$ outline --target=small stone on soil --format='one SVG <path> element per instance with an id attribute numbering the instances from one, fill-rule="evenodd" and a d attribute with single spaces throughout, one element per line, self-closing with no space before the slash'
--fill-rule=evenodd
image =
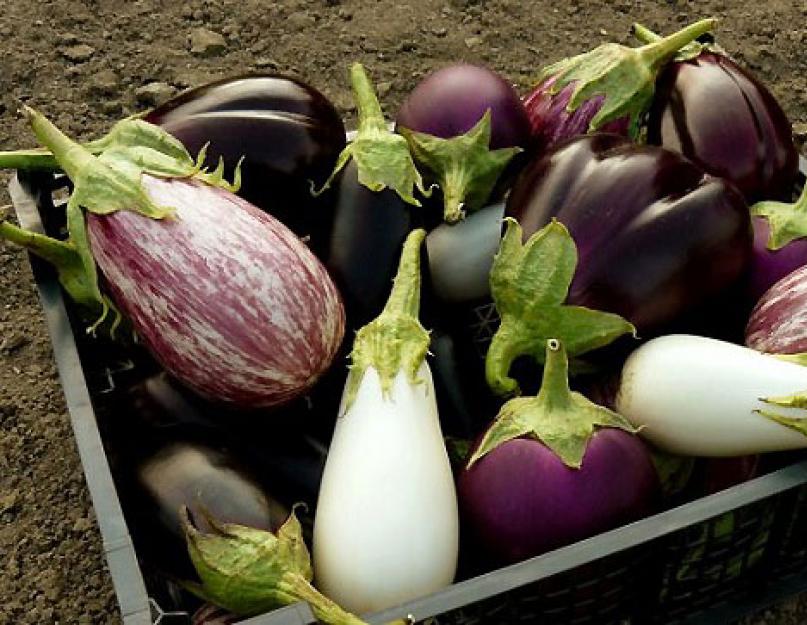
<path id="1" fill-rule="evenodd" d="M 0 344 L 0 351 L 10 353 L 26 345 L 30 342 L 30 338 L 19 332 L 13 332 L 5 337 Z"/>
<path id="2" fill-rule="evenodd" d="M 88 61 L 95 53 L 95 49 L 87 44 L 79 44 L 66 47 L 61 49 L 62 56 L 68 60 L 75 63 L 82 63 Z"/>
<path id="3" fill-rule="evenodd" d="M 136 89 L 135 92 L 136 99 L 141 103 L 150 106 L 156 106 L 168 100 L 174 95 L 175 91 L 174 87 L 164 82 L 152 82 Z"/>
<path id="4" fill-rule="evenodd" d="M 106 69 L 94 74 L 90 79 L 89 90 L 92 94 L 103 95 L 110 95 L 116 93 L 119 88 L 119 79 L 116 73 L 112 70 Z"/>
<path id="5" fill-rule="evenodd" d="M 206 58 L 220 55 L 226 50 L 226 42 L 224 37 L 220 34 L 205 28 L 197 28 L 192 31 L 190 37 L 190 50 L 192 54 Z"/>

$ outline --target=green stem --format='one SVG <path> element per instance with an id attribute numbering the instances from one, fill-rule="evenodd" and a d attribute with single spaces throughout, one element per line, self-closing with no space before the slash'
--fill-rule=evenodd
<path id="1" fill-rule="evenodd" d="M 425 230 L 419 229 L 411 232 L 405 241 L 399 263 L 399 267 L 394 279 L 392 291 L 381 315 L 403 315 L 417 319 L 419 314 L 421 279 L 420 268 L 420 250 L 422 242 L 425 237 Z"/>
<path id="2" fill-rule="evenodd" d="M 70 179 L 76 182 L 80 173 L 94 157 L 90 151 L 72 140 L 65 135 L 45 117 L 36 111 L 26 106 L 23 110 L 35 134 L 40 142 L 51 151 L 56 160 Z"/>
<path id="3" fill-rule="evenodd" d="M 510 367 L 515 358 L 527 352 L 524 345 L 520 342 L 512 338 L 512 331 L 506 325 L 504 321 L 493 337 L 488 349 L 485 360 L 486 378 L 488 385 L 494 393 L 500 396 L 511 396 L 520 394 L 520 389 L 517 381 L 509 376 Z"/>
<path id="4" fill-rule="evenodd" d="M 632 29 L 634 36 L 641 42 L 647 44 L 654 43 L 662 40 L 662 36 L 658 35 L 640 23 L 633 23 Z"/>
<path id="5" fill-rule="evenodd" d="M 673 34 L 643 46 L 637 50 L 649 66 L 656 67 L 664 63 L 683 47 L 700 36 L 712 30 L 716 24 L 716 19 L 708 18 L 699 21 Z"/>
<path id="6" fill-rule="evenodd" d="M 56 171 L 60 168 L 52 153 L 43 149 L 32 149 L 30 150 L 4 151 L 0 151 L 0 169 L 37 170 Z"/>
<path id="7" fill-rule="evenodd" d="M 444 198 L 444 220 L 449 223 L 454 223 L 462 219 L 465 213 L 463 206 L 466 193 L 469 182 L 466 171 L 461 165 L 461 163 L 457 163 L 445 172 L 445 176 L 442 182 L 442 190 Z"/>
<path id="8" fill-rule="evenodd" d="M 384 131 L 388 129 L 381 107 L 372 84 L 363 66 L 359 63 L 354 63 L 350 69 L 351 80 L 358 111 L 358 134 L 371 130 Z"/>
<path id="9" fill-rule="evenodd" d="M 568 356 L 558 340 L 553 338 L 547 341 L 544 367 L 541 387 L 536 399 L 551 408 L 569 405 L 571 393 L 568 380 Z"/>
<path id="10" fill-rule="evenodd" d="M 365 621 L 346 611 L 314 588 L 302 575 L 295 574 L 287 576 L 282 584 L 288 586 L 287 592 L 298 600 L 307 602 L 311 607 L 317 619 L 328 625 L 366 625 Z"/>
<path id="11" fill-rule="evenodd" d="M 20 246 L 57 267 L 64 265 L 68 261 L 74 261 L 77 257 L 77 252 L 74 247 L 66 243 L 41 234 L 25 230 L 14 225 L 3 219 L 0 223 L 0 238 L 7 240 Z"/>

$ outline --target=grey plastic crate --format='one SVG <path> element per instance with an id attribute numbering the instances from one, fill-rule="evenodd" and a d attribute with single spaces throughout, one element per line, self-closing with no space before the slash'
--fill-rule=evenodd
<path id="1" fill-rule="evenodd" d="M 807 459 L 737 486 L 523 562 L 458 582 L 437 593 L 365 618 L 375 624 L 410 616 L 414 622 L 444 625 L 539 623 L 544 625 L 724 623 L 807 588 L 807 481 Z M 173 624 L 188 623 L 187 612 L 163 609 L 149 596 L 152 590 L 141 569 L 114 484 L 92 402 L 104 389 L 104 379 L 114 384 L 114 363 L 93 364 L 94 370 L 81 360 L 79 344 L 87 339 L 71 325 L 70 304 L 66 304 L 52 270 L 34 258 L 30 258 L 46 318 L 79 452 L 100 528 L 106 556 L 125 625 Z M 66 187 L 66 179 L 49 174 L 20 172 L 9 187 L 19 221 L 26 228 L 52 234 L 59 224 L 48 223 L 55 214 L 53 194 Z M 251 625 L 306 625 L 317 622 L 307 604 L 299 604 L 240 622 Z M 800 159 L 801 172 L 807 171 L 807 161 Z"/>

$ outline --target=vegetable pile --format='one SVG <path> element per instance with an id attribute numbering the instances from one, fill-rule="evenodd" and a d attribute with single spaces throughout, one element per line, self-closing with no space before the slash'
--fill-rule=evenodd
<path id="1" fill-rule="evenodd" d="M 39 111 L 23 109 L 41 148 L 0 153 L 0 167 L 64 172 L 72 183 L 70 199 L 45 220 L 48 233 L 25 231 L 0 215 L 0 236 L 52 264 L 92 353 L 137 363 L 125 382 L 99 401 L 104 439 L 139 555 L 159 583 L 175 585 L 198 623 L 228 622 L 306 600 L 322 623 L 363 623 L 361 615 L 402 605 L 476 572 L 531 558 L 664 509 L 673 490 L 694 496 L 754 477 L 759 454 L 807 448 L 807 192 L 787 118 L 769 91 L 712 41 L 715 20 L 704 19 L 664 38 L 636 23 L 637 47 L 608 44 L 537 69 L 533 89 L 524 95 L 490 68 L 460 63 L 441 68 L 418 83 L 392 119 L 385 118 L 367 69 L 355 63 L 349 72 L 359 123 L 350 141 L 332 103 L 314 87 L 283 75 L 240 76 L 190 90 L 142 117 L 120 120 L 106 136 L 82 145 L 68 138 Z M 674 488 L 660 459 L 722 458 Z"/>

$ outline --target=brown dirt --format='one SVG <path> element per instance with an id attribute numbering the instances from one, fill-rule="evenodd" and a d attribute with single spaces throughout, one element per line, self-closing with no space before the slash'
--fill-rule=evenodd
<path id="1" fill-rule="evenodd" d="M 720 17 L 719 41 L 769 85 L 794 122 L 807 123 L 807 7 L 802 0 L 757 2 L 676 1 L 601 0 L 565 2 L 505 0 L 364 0 L 287 0 L 279 3 L 254 0 L 193 0 L 181 3 L 167 0 L 36 0 L 0 0 L 0 150 L 31 145 L 31 137 L 17 111 L 21 102 L 35 105 L 71 134 L 84 138 L 95 137 L 121 116 L 141 110 L 183 88 L 243 71 L 274 70 L 300 75 L 328 95 L 348 118 L 353 114 L 346 73 L 349 61 L 360 60 L 370 69 L 387 108 L 392 111 L 423 74 L 446 63 L 462 60 L 489 64 L 526 90 L 540 66 L 608 40 L 625 41 L 633 19 L 665 32 L 705 15 Z M 118 616 L 40 309 L 24 253 L 0 244 L 0 623 L 118 623 Z M 190 36 L 201 27 L 223 36 L 224 49 L 206 59 L 191 51 Z M 803 603 L 792 602 L 755 618 L 754 623 L 805 623 L 807 614 Z"/>

